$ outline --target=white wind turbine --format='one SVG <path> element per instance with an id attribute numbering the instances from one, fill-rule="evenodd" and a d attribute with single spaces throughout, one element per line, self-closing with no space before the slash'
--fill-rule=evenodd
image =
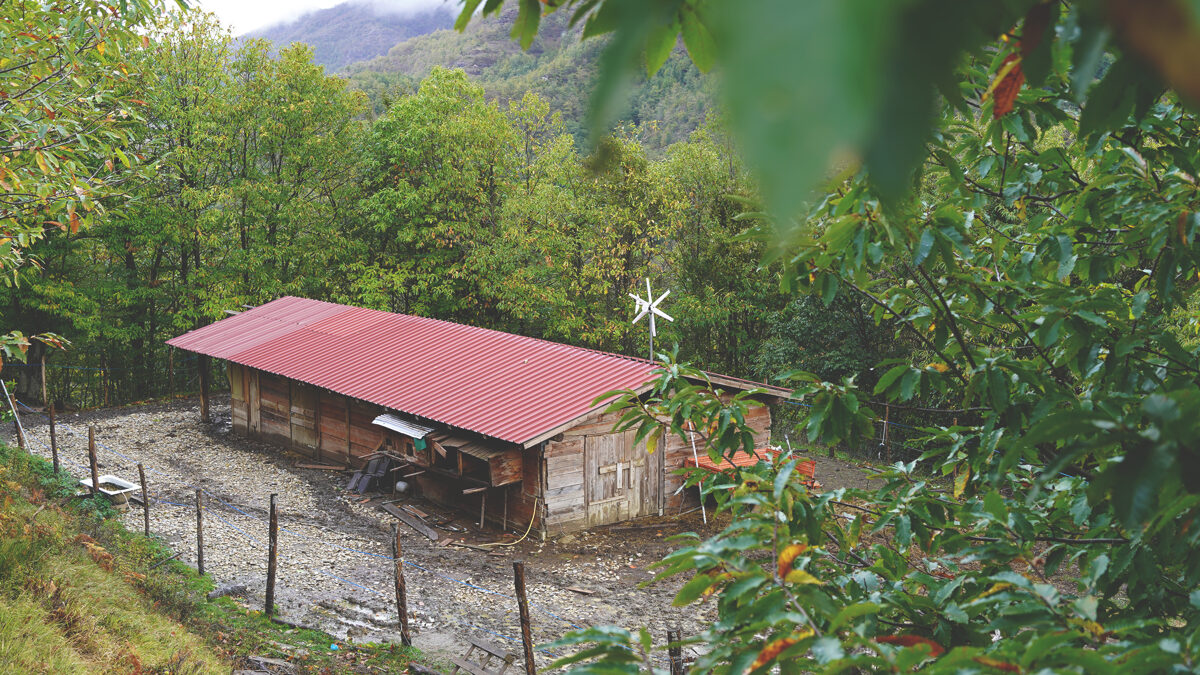
<path id="1" fill-rule="evenodd" d="M 636 302 L 635 309 L 638 313 L 631 323 L 635 324 L 644 317 L 649 316 L 650 352 L 650 360 L 655 361 L 654 346 L 654 338 L 656 334 L 656 315 L 673 323 L 673 318 L 657 307 L 670 293 L 670 289 L 666 291 L 655 300 L 653 296 L 649 278 L 645 279 L 647 296 L 643 298 L 631 293 L 628 295 Z"/>

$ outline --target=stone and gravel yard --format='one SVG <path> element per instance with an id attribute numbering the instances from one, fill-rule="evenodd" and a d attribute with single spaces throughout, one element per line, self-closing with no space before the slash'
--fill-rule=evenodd
<path id="1" fill-rule="evenodd" d="M 201 424 L 196 400 L 59 415 L 59 451 L 65 467 L 78 477 L 87 476 L 87 425 L 96 424 L 99 470 L 137 483 L 137 461 L 144 464 L 152 497 L 151 528 L 194 566 L 196 558 L 195 487 L 205 490 L 205 569 L 221 586 L 244 587 L 239 599 L 249 606 L 261 609 L 265 590 L 269 496 L 276 492 L 281 533 L 276 592 L 278 612 L 289 621 L 320 628 L 351 641 L 398 641 L 390 559 L 392 516 L 344 491 L 347 474 L 296 467 L 310 460 L 231 433 L 227 399 L 213 401 L 213 424 Z M 715 532 L 718 525 L 704 526 L 697 511 L 674 518 L 650 519 L 543 542 L 530 538 L 496 556 L 464 548 L 440 546 L 401 524 L 411 628 L 416 646 L 435 654 L 461 654 L 468 635 L 504 642 L 498 635 L 520 637 L 517 606 L 512 596 L 512 560 L 524 560 L 535 641 L 542 643 L 555 639 L 576 625 L 648 626 L 659 643 L 670 626 L 692 635 L 716 615 L 712 603 L 677 609 L 670 604 L 683 579 L 669 579 L 643 588 L 638 585 L 653 576 L 646 568 L 672 549 L 666 537 L 682 531 Z M 847 465 L 819 460 L 818 477 L 828 488 L 855 481 L 857 471 Z M 48 426 L 38 414 L 22 415 L 34 452 L 49 457 Z M 479 532 L 471 514 L 461 512 L 454 522 L 468 542 L 481 543 L 501 539 L 499 531 Z M 128 528 L 141 531 L 143 512 L 136 504 L 122 516 Z M 430 513 L 448 513 L 444 508 L 418 501 L 419 508 Z M 568 591 L 569 586 L 594 591 L 590 596 Z M 847 472 L 831 485 L 832 471 Z M 519 536 L 525 525 L 510 524 Z"/>

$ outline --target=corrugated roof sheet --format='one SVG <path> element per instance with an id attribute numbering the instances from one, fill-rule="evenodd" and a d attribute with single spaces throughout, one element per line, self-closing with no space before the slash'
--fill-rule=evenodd
<path id="1" fill-rule="evenodd" d="M 422 439 L 435 429 L 423 426 L 400 418 L 391 414 L 383 414 L 376 417 L 372 423 L 408 436 L 415 439 Z"/>
<path id="2" fill-rule="evenodd" d="M 428 318 L 390 313 L 294 297 L 284 297 L 169 340 L 168 345 L 263 370 L 419 417 L 523 445 L 596 409 L 591 403 L 597 396 L 613 389 L 638 388 L 650 381 L 655 365 L 648 361 Z"/>

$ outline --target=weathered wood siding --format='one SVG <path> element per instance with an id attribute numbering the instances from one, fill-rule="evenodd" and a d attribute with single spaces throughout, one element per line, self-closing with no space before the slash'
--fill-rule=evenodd
<path id="1" fill-rule="evenodd" d="M 523 473 L 523 451 L 519 448 L 512 448 L 489 459 L 490 482 L 494 486 L 504 486 L 521 481 Z"/>
<path id="2" fill-rule="evenodd" d="M 319 440 L 319 447 L 322 458 L 330 460 L 346 462 L 349 460 L 348 419 L 347 401 L 345 397 L 328 392 L 322 391 L 319 398 L 318 414 Z"/>
<path id="3" fill-rule="evenodd" d="M 348 399 L 350 408 L 350 453 L 353 458 L 358 459 L 377 451 L 381 446 L 383 439 L 383 429 L 372 424 L 373 419 L 384 411 L 381 407 L 352 399 Z"/>
<path id="4" fill-rule="evenodd" d="M 318 396 L 316 388 L 300 382 L 291 381 L 290 419 L 292 447 L 297 450 L 309 456 L 316 456 L 318 439 L 317 420 L 317 402 Z"/>
<path id="5" fill-rule="evenodd" d="M 692 455 L 691 444 L 685 439 L 671 437 L 664 440 L 654 454 L 647 453 L 645 442 L 633 445 L 633 431 L 613 433 L 612 428 L 617 420 L 616 414 L 604 414 L 586 420 L 547 444 L 543 458 L 545 474 L 545 529 L 548 534 L 568 532 L 658 513 L 661 489 L 665 512 L 672 513 L 686 502 L 697 503 L 696 491 L 674 494 L 685 478 L 675 474 Z M 755 438 L 756 447 L 764 447 L 770 440 L 770 410 L 765 406 L 751 408 L 746 421 L 757 431 Z M 665 464 L 665 480 L 659 477 Z"/>
<path id="6" fill-rule="evenodd" d="M 249 419 L 248 414 L 248 384 L 244 367 L 231 361 L 228 365 L 228 376 L 231 393 L 231 423 L 234 431 L 244 434 L 248 432 Z"/>
<path id="7" fill-rule="evenodd" d="M 488 520 L 501 521 L 507 507 L 508 525 L 523 530 L 531 518 L 541 534 L 567 532 L 657 513 L 661 503 L 668 514 L 697 499 L 694 489 L 674 494 L 685 479 L 676 473 L 693 454 L 687 438 L 666 437 L 655 454 L 646 453 L 645 443 L 633 444 L 634 431 L 613 433 L 616 414 L 596 414 L 538 448 L 506 450 L 485 461 L 472 457 L 465 458 L 477 478 L 493 484 L 486 493 Z M 390 439 L 395 450 L 403 452 L 408 441 L 371 423 L 384 408 L 237 364 L 229 364 L 233 429 L 252 437 L 264 439 L 321 459 L 358 465 Z M 428 498 L 478 513 L 479 497 L 462 495 L 461 480 L 432 470 L 416 479 Z M 768 444 L 771 420 L 769 408 L 763 406 L 750 409 L 747 422 L 756 430 L 756 448 Z M 415 463 L 427 465 L 434 450 L 416 451 Z"/>

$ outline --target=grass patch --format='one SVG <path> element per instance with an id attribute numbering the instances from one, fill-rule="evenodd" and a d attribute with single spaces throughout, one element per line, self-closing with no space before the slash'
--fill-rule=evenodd
<path id="1" fill-rule="evenodd" d="M 174 553 L 159 540 L 128 531 L 115 518 L 107 500 L 75 497 L 76 481 L 66 473 L 55 475 L 50 463 L 0 443 L 0 672 L 67 673 L 169 673 L 181 675 L 228 672 L 251 655 L 287 659 L 303 673 L 402 672 L 407 664 L 420 656 L 417 650 L 396 645 L 347 645 L 320 631 L 293 628 L 275 622 L 227 597 L 208 602 L 206 595 L 213 587 L 212 579 L 177 561 L 154 567 Z"/>

